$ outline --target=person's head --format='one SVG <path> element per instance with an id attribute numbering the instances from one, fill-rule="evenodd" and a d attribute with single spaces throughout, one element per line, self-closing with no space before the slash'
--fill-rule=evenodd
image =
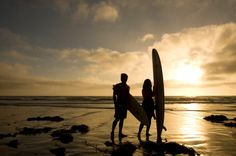
<path id="1" fill-rule="evenodd" d="M 128 75 L 124 73 L 122 73 L 121 76 L 121 82 L 126 83 L 128 79 Z"/>
<path id="2" fill-rule="evenodd" d="M 143 84 L 143 89 L 151 89 L 152 88 L 152 84 L 150 79 L 146 79 Z"/>

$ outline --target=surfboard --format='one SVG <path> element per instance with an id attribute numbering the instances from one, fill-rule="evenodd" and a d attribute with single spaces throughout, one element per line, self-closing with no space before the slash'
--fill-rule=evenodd
<path id="1" fill-rule="evenodd" d="M 159 55 L 156 49 L 153 49 L 152 52 L 153 70 L 154 88 L 156 88 L 156 91 L 154 91 L 155 97 L 156 111 L 156 115 L 157 119 L 156 120 L 157 138 L 157 142 L 161 142 L 161 136 L 163 128 L 164 120 L 164 111 L 165 107 L 164 98 L 164 89 L 163 76 L 161 63 Z"/>
<path id="2" fill-rule="evenodd" d="M 149 125 L 149 123 L 145 110 L 143 108 L 134 97 L 130 94 L 129 95 L 129 101 L 127 107 L 127 108 L 133 115 L 133 116 L 143 124 L 145 125 Z"/>

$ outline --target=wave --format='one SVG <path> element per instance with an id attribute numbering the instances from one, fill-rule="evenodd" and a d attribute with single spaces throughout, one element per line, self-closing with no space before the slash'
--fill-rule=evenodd
<path id="1" fill-rule="evenodd" d="M 62 105 L 69 106 L 76 106 L 83 105 L 96 104 L 101 105 L 105 104 L 113 106 L 113 101 L 111 96 L 0 96 L 0 105 L 43 105 L 56 106 Z M 202 104 L 236 104 L 236 96 L 198 96 L 194 97 L 180 96 L 166 96 L 165 99 L 165 103 L 168 104 L 189 104 L 193 103 Z M 140 104 L 142 101 L 142 97 L 140 96 L 135 96 L 135 97 Z"/>

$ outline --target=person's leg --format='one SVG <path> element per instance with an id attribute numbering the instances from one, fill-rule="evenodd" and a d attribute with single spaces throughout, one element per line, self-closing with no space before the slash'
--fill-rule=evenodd
<path id="1" fill-rule="evenodd" d="M 149 136 L 150 136 L 149 132 L 151 125 L 151 117 L 147 120 L 149 120 L 149 124 L 146 129 L 146 140 L 149 141 Z"/>
<path id="2" fill-rule="evenodd" d="M 119 120 L 120 119 L 115 118 L 114 122 L 113 120 L 112 129 L 113 134 L 114 132 L 114 131 Z"/>
<path id="3" fill-rule="evenodd" d="M 114 144 L 114 132 L 117 124 L 119 120 L 120 119 L 115 118 L 114 122 L 113 120 L 111 135 L 111 140 Z"/>
<path id="4" fill-rule="evenodd" d="M 140 124 L 138 134 L 138 140 L 141 140 L 141 132 L 144 126 L 143 124 Z"/>
<path id="5" fill-rule="evenodd" d="M 120 119 L 119 126 L 119 141 L 121 142 L 123 137 L 126 135 L 122 134 L 123 125 L 124 121 L 124 119 Z"/>

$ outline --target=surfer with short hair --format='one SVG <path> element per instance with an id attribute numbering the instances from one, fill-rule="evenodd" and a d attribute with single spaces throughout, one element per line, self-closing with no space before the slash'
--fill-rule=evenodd
<path id="1" fill-rule="evenodd" d="M 121 143 L 123 137 L 127 136 L 122 133 L 122 132 L 124 120 L 127 116 L 127 106 L 129 94 L 130 88 L 126 83 L 128 79 L 128 75 L 124 73 L 122 73 L 121 76 L 121 83 L 119 83 L 115 85 L 113 85 L 113 99 L 115 107 L 115 111 L 114 118 L 115 118 L 112 125 L 111 138 L 112 143 L 114 143 L 114 131 L 118 122 L 119 122 L 119 142 Z"/>
<path id="2" fill-rule="evenodd" d="M 146 113 L 148 118 L 149 124 L 146 128 L 146 139 L 148 142 L 149 138 L 149 134 L 150 136 L 149 132 L 151 124 L 151 121 L 152 117 L 156 118 L 154 112 L 154 100 L 151 98 L 155 95 L 154 94 L 152 90 L 152 84 L 150 79 L 146 79 L 143 84 L 142 94 L 143 98 L 142 106 Z M 141 132 L 144 126 L 141 122 L 140 124 L 138 134 L 138 139 L 141 140 Z"/>

